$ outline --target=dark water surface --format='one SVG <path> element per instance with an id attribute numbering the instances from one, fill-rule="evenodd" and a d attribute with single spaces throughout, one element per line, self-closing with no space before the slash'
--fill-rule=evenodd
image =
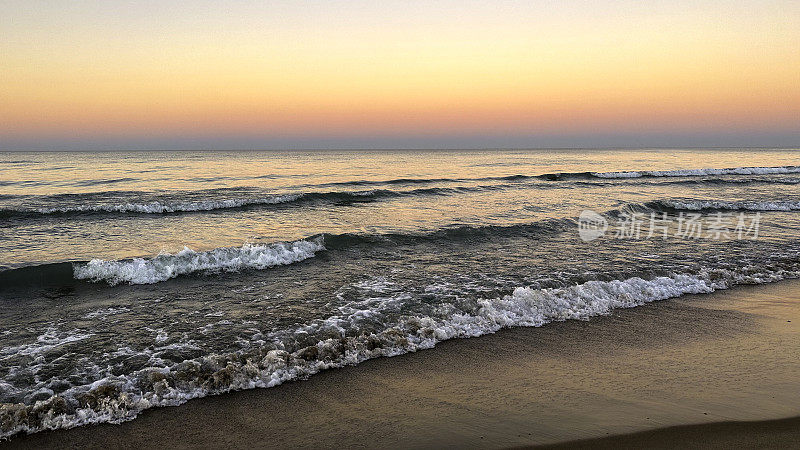
<path id="1" fill-rule="evenodd" d="M 189 399 L 236 389 L 271 386 L 325 369 L 429 347 L 448 338 L 477 336 L 511 326 L 538 326 L 555 320 L 586 319 L 611 310 L 682 295 L 798 277 L 800 270 L 800 154 L 795 150 L 730 150 L 410 151 L 55 153 L 0 153 L 0 436 L 89 423 L 128 420 L 147 407 L 179 404 Z M 606 234 L 587 243 L 578 234 L 578 218 L 583 210 L 593 210 L 609 221 Z M 668 231 L 648 235 L 657 219 Z"/>

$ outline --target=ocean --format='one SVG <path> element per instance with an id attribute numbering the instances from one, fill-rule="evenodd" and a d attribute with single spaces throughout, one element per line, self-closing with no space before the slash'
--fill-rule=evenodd
<path id="1" fill-rule="evenodd" d="M 476 337 L 510 327 L 538 327 L 554 321 L 581 320 L 676 297 L 800 277 L 800 159 L 796 149 L 639 149 L 635 150 L 555 150 L 91 152 L 0 153 L 0 436 L 134 419 L 141 411 L 235 390 L 271 387 L 325 370 L 430 348 L 447 339 Z"/>

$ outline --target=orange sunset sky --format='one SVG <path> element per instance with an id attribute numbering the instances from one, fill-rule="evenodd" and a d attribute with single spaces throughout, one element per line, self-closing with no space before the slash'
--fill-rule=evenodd
<path id="1" fill-rule="evenodd" d="M 52 149 L 255 148 L 439 147 L 704 146 L 800 146 L 800 3 L 796 0 L 754 1 L 437 1 L 1 1 L 0 8 L 0 150 Z"/>

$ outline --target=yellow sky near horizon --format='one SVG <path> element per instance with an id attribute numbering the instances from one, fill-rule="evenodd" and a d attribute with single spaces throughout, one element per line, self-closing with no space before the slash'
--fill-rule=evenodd
<path id="1" fill-rule="evenodd" d="M 743 128 L 768 131 L 798 131 L 800 111 L 800 2 L 656 2 L 648 7 L 625 1 L 587 2 L 499 2 L 494 5 L 475 2 L 334 2 L 322 4 L 311 2 L 177 2 L 166 8 L 153 1 L 111 6 L 98 2 L 3 2 L 2 11 L 0 135 L 34 141 L 37 136 L 82 136 L 87 138 L 119 135 L 215 133 L 221 134 L 349 136 L 363 134 L 554 133 L 577 133 L 635 131 L 716 131 Z"/>

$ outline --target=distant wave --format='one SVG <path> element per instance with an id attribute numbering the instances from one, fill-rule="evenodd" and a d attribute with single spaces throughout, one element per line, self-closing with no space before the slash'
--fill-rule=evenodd
<path id="1" fill-rule="evenodd" d="M 711 168 L 660 170 L 617 171 L 603 172 L 556 172 L 530 176 L 524 175 L 518 175 L 511 177 L 504 177 L 510 179 L 523 179 L 534 178 L 550 181 L 613 179 L 624 179 L 658 177 L 691 177 L 737 175 L 758 175 L 791 174 L 800 173 L 800 166 L 777 166 L 773 167 L 745 167 L 716 169 Z"/>
<path id="2" fill-rule="evenodd" d="M 800 201 L 733 201 L 711 200 L 698 200 L 690 199 L 688 200 L 662 200 L 645 203 L 646 206 L 656 209 L 666 209 L 696 211 L 711 210 L 754 211 L 796 211 L 800 210 Z"/>
<path id="3" fill-rule="evenodd" d="M 0 160 L 0 164 L 40 164 L 40 162 L 31 160 Z"/>
<path id="4" fill-rule="evenodd" d="M 729 178 L 712 177 L 708 178 L 698 177 L 687 177 L 679 179 L 667 179 L 663 181 L 655 177 L 658 184 L 690 184 L 694 185 L 711 184 L 733 185 L 756 184 L 766 184 L 793 185 L 800 184 L 800 177 L 784 177 L 778 178 L 772 177 L 766 178 L 762 177 L 750 178 L 741 177 Z M 640 182 L 644 184 L 649 184 L 653 183 L 654 178 L 639 178 Z M 629 182 L 633 182 L 631 179 Z"/>
<path id="5" fill-rule="evenodd" d="M 411 179 L 407 178 L 378 181 L 365 180 L 330 183 L 330 185 L 368 185 L 401 184 L 435 183 L 440 182 L 498 181 L 520 181 L 534 179 L 549 181 L 561 181 L 577 179 L 621 179 L 655 177 L 689 177 L 735 175 L 757 175 L 790 174 L 800 173 L 800 166 L 775 166 L 773 167 L 745 167 L 716 169 L 712 168 L 661 170 L 619 171 L 603 172 L 556 172 L 532 175 L 521 174 L 505 176 L 472 178 L 455 178 Z"/>
<path id="6" fill-rule="evenodd" d="M 514 181 L 538 178 L 541 176 L 535 175 L 524 175 L 518 174 L 516 175 L 483 177 L 471 178 L 403 178 L 383 180 L 356 180 L 325 183 L 317 186 L 370 186 L 391 185 L 414 184 L 451 183 L 457 183 L 483 181 Z"/>
<path id="7" fill-rule="evenodd" d="M 186 200 L 159 198 L 149 201 L 117 201 L 101 198 L 103 194 L 115 193 L 62 194 L 44 197 L 43 201 L 60 206 L 20 206 L 0 208 L 0 218 L 21 218 L 34 216 L 61 214 L 111 213 L 162 214 L 211 211 L 272 205 L 297 204 L 308 202 L 360 203 L 407 196 L 442 195 L 505 189 L 519 184 L 500 184 L 469 186 L 432 187 L 405 190 L 375 189 L 356 191 L 307 192 L 266 195 L 251 195 L 229 198 L 213 198 L 220 193 L 215 190 L 190 192 L 196 196 L 208 195 L 212 198 Z M 800 173 L 800 166 L 781 166 L 777 167 L 748 167 L 717 169 L 687 169 L 656 171 L 583 172 L 548 173 L 537 175 L 514 175 L 495 177 L 467 178 L 402 178 L 378 181 L 370 180 L 358 180 L 320 184 L 313 187 L 332 186 L 370 186 L 439 183 L 445 182 L 504 181 L 509 182 L 530 180 L 557 181 L 577 181 L 592 182 L 639 179 L 645 178 L 721 176 L 730 175 L 767 175 Z M 747 183 L 751 182 L 789 184 L 799 184 L 800 179 L 740 179 L 712 178 L 700 180 L 676 180 L 675 183 Z M 149 194 L 127 191 L 119 193 L 129 198 Z M 550 183 L 540 183 L 536 187 L 545 188 Z M 35 202 L 36 198 L 32 197 L 24 200 Z M 6 196 L 10 198 L 21 196 Z"/>
<path id="8" fill-rule="evenodd" d="M 687 177 L 698 176 L 721 175 L 757 175 L 780 174 L 800 173 L 800 166 L 780 166 L 776 167 L 747 167 L 716 169 L 711 168 L 695 169 L 664 170 L 662 171 L 631 171 L 609 172 L 594 172 L 590 173 L 591 176 L 601 178 L 629 178 L 652 177 Z"/>
<path id="9" fill-rule="evenodd" d="M 62 207 L 42 208 L 27 212 L 36 212 L 43 214 L 94 212 L 136 213 L 149 214 L 159 214 L 181 212 L 208 211 L 219 209 L 239 208 L 250 205 L 287 203 L 295 201 L 302 197 L 302 194 L 288 194 L 261 198 L 241 198 L 217 200 L 210 200 L 183 202 L 164 202 L 156 201 L 144 203 L 133 203 L 82 205 L 74 205 Z"/>
<path id="10" fill-rule="evenodd" d="M 326 248 L 330 250 L 336 250 L 358 245 L 380 245 L 389 244 L 410 245 L 432 243 L 458 242 L 466 240 L 485 239 L 489 240 L 498 237 L 514 237 L 523 236 L 535 238 L 558 233 L 577 227 L 577 222 L 569 218 L 554 218 L 525 223 L 502 225 L 455 225 L 443 227 L 433 231 L 416 233 L 394 233 L 372 234 L 347 233 L 341 234 L 323 234 Z"/>
<path id="11" fill-rule="evenodd" d="M 175 254 L 163 253 L 151 259 L 137 258 L 130 260 L 112 261 L 94 259 L 86 263 L 78 263 L 74 265 L 74 278 L 96 281 L 105 281 L 112 285 L 121 283 L 138 284 L 151 284 L 195 272 L 233 272 L 245 269 L 263 269 L 280 265 L 287 265 L 313 257 L 315 253 L 324 249 L 323 240 L 319 238 L 314 240 L 302 240 L 289 243 L 279 243 L 266 245 L 246 244 L 240 247 L 229 247 L 200 252 L 196 252 L 187 248 Z"/>
<path id="12" fill-rule="evenodd" d="M 520 181 L 536 179 L 548 181 L 558 181 L 576 179 L 616 179 L 654 177 L 689 177 L 723 175 L 754 175 L 793 174 L 800 173 L 800 165 L 780 166 L 721 168 L 707 168 L 664 170 L 644 170 L 593 172 L 589 171 L 581 172 L 557 172 L 538 174 L 518 174 L 499 176 L 473 177 L 403 178 L 380 180 L 352 180 L 305 185 L 301 187 L 362 186 L 382 186 L 445 183 L 456 183 L 490 181 Z M 126 182 L 141 181 L 135 178 L 120 178 L 116 179 L 81 180 L 73 183 L 74 186 L 91 186 Z M 183 180 L 194 182 L 229 180 L 254 180 L 268 178 L 276 178 L 276 175 L 261 175 L 249 177 L 234 177 L 190 178 Z M 31 180 L 1 180 L 0 185 L 36 185 L 41 183 Z"/>
<path id="13" fill-rule="evenodd" d="M 126 177 L 124 178 L 108 179 L 92 180 L 88 180 L 78 181 L 73 184 L 74 186 L 87 187 L 101 185 L 121 183 L 139 181 L 135 178 Z"/>
<path id="14" fill-rule="evenodd" d="M 380 189 L 356 191 L 292 193 L 266 196 L 184 201 L 156 200 L 148 202 L 134 202 L 75 204 L 65 206 L 32 208 L 28 207 L 0 209 L 0 218 L 9 218 L 60 214 L 64 215 L 94 213 L 168 214 L 173 213 L 210 211 L 272 205 L 296 204 L 312 202 L 359 203 L 399 197 L 434 195 L 448 195 L 460 192 L 475 192 L 499 188 L 495 186 L 463 186 L 450 188 L 425 188 L 401 191 Z M 69 200 L 73 202 L 80 201 L 80 195 L 74 195 Z"/>

